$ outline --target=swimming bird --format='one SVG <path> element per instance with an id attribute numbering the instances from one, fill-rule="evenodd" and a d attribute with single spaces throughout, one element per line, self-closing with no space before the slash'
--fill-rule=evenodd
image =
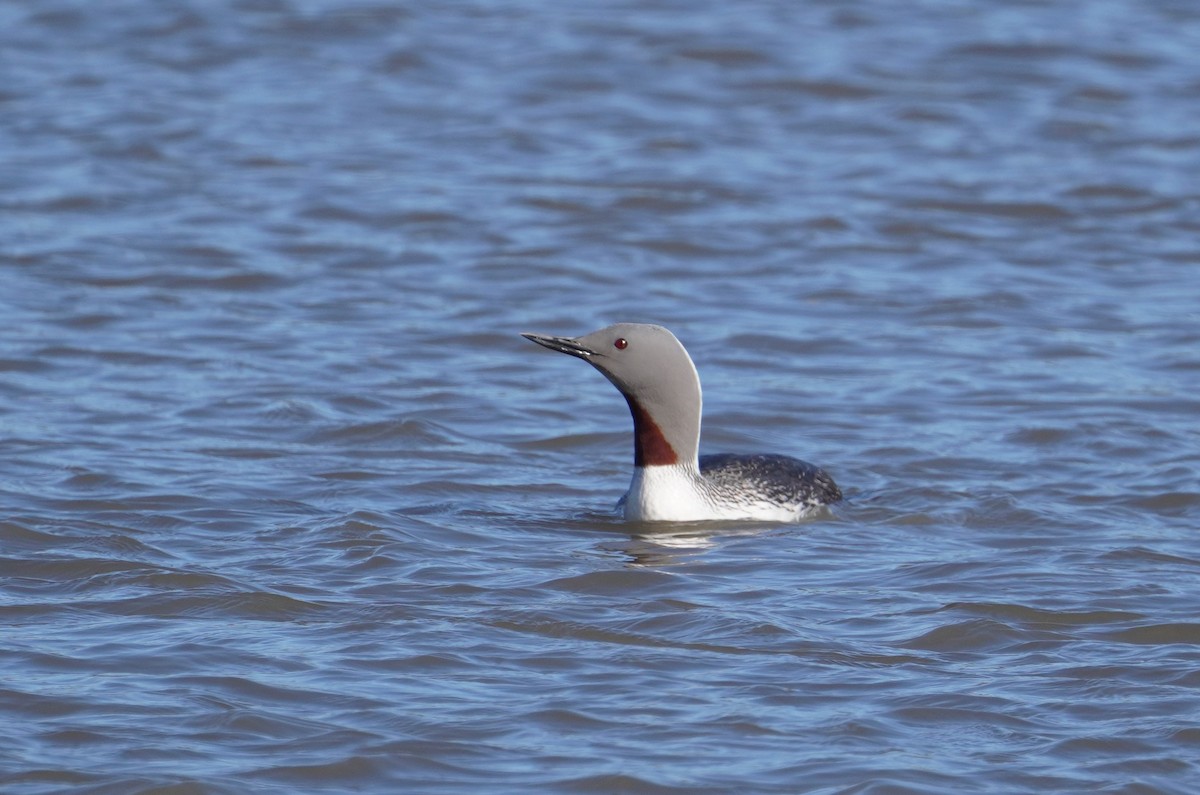
<path id="1" fill-rule="evenodd" d="M 805 461 L 782 455 L 698 455 L 702 407 L 701 383 L 690 355 L 670 330 L 656 324 L 618 323 L 576 338 L 524 332 L 522 336 L 544 347 L 585 360 L 603 374 L 626 398 L 634 423 L 634 471 L 629 489 L 618 504 L 627 521 L 765 520 L 786 522 L 801 519 L 842 498 L 839 488 L 825 471 Z"/>

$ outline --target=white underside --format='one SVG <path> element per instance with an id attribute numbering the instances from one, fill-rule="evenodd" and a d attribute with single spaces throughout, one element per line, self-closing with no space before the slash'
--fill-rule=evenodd
<path id="1" fill-rule="evenodd" d="M 697 470 L 681 465 L 635 467 L 630 489 L 620 501 L 627 521 L 662 521 L 679 522 L 724 520 L 793 521 L 802 518 L 813 510 L 807 506 L 788 506 L 763 500 L 715 501 L 706 494 L 699 483 L 699 476 Z"/>

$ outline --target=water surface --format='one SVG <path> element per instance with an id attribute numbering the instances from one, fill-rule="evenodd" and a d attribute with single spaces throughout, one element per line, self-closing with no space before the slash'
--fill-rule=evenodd
<path id="1" fill-rule="evenodd" d="M 1199 244 L 1200 15 L 1190 2 L 846 3 L 407 3 L 263 0 L 169 3 L 42 0 L 0 6 L 0 298 L 5 314 L 0 348 L 0 787 L 7 793 L 561 792 L 566 793 L 1188 793 L 1200 774 Z M 703 452 L 785 452 L 823 465 L 848 495 L 832 514 L 800 525 L 627 526 L 611 509 L 628 482 L 631 444 L 625 403 L 595 371 L 529 345 L 516 332 L 584 333 L 619 319 L 668 324 L 693 352 L 706 392 Z"/>

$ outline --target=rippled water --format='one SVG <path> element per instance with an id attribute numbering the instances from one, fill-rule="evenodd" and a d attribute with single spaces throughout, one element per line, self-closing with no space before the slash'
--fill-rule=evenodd
<path id="1" fill-rule="evenodd" d="M 1200 781 L 1200 242 L 1200 7 L 1183 0 L 1070 0 L 1058 3 L 407 3 L 265 0 L 198 2 L 31 0 L 0 5 L 0 506 L 0 788 L 6 793 L 568 792 L 573 793 L 1187 793 Z M 629 420 L 622 399 L 588 366 L 529 346 L 517 331 L 583 333 L 617 319 L 663 322 L 691 348 L 707 392 L 703 450 L 797 454 L 830 470 L 849 497 L 831 516 L 800 525 L 626 526 L 611 509 L 630 476 Z"/>

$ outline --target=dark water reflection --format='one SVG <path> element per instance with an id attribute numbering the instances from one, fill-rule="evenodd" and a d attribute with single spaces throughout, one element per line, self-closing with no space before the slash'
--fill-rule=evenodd
<path id="1" fill-rule="evenodd" d="M 1200 163 L 1197 10 L 1187 2 L 1010 3 L 992 6 L 797 3 L 443 4 L 260 1 L 93 4 L 54 0 L 0 6 L 0 301 L 5 309 L 0 364 L 0 787 L 6 793 L 476 792 L 1191 792 L 1197 779 L 1200 557 L 1196 548 L 1200 356 L 1196 180 Z M 593 372 L 534 355 L 517 331 L 583 332 L 625 318 L 671 325 L 694 354 L 706 391 L 705 452 L 766 450 L 798 455 L 830 469 L 849 498 L 827 517 L 797 526 L 627 527 L 610 509 L 628 483 L 628 419 L 622 400 Z"/>

